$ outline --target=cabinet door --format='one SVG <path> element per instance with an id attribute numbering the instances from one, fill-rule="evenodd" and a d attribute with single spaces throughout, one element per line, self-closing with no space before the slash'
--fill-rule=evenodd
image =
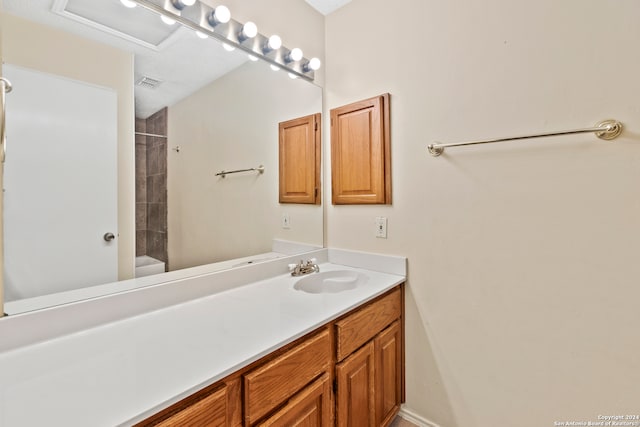
<path id="1" fill-rule="evenodd" d="M 183 409 L 155 425 L 165 427 L 224 427 L 228 425 L 227 420 L 227 389 L 225 387 L 210 394 L 193 404 Z"/>
<path id="2" fill-rule="evenodd" d="M 294 397 L 279 411 L 258 426 L 267 427 L 290 427 L 294 426 L 305 427 L 328 427 L 332 425 L 332 407 L 329 375 L 325 374 L 311 385 L 301 391 Z"/>
<path id="3" fill-rule="evenodd" d="M 384 331 L 377 336 L 374 341 L 375 355 L 376 377 L 375 400 L 376 398 L 376 425 L 381 426 L 388 426 L 399 409 L 401 401 L 401 330 L 399 321 L 396 321 Z"/>
<path id="4" fill-rule="evenodd" d="M 331 110 L 331 144 L 332 204 L 391 204 L 391 196 L 389 106 L 389 93 L 383 95 L 336 108 Z"/>
<path id="5" fill-rule="evenodd" d="M 375 425 L 374 383 L 374 342 L 370 342 L 336 366 L 337 396 L 337 427 L 369 427 Z"/>
<path id="6" fill-rule="evenodd" d="M 320 113 L 287 121 L 279 124 L 279 203 L 320 204 L 321 199 L 320 192 L 320 160 L 321 154 Z"/>

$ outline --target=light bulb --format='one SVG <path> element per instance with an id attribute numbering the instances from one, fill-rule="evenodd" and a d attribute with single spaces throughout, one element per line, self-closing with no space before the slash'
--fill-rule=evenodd
<path id="1" fill-rule="evenodd" d="M 137 6 L 137 3 L 133 2 L 135 1 L 127 0 L 120 0 L 123 5 L 128 8 L 133 8 Z"/>
<path id="2" fill-rule="evenodd" d="M 208 37 L 208 35 L 200 31 L 197 31 L 196 29 L 195 33 L 199 38 L 203 39 L 207 39 Z"/>
<path id="3" fill-rule="evenodd" d="M 182 10 L 187 7 L 195 4 L 195 0 L 171 0 L 171 4 L 178 10 Z"/>
<path id="4" fill-rule="evenodd" d="M 282 45 L 282 41 L 280 37 L 277 35 L 272 35 L 268 40 L 268 46 L 270 50 L 275 50 L 279 49 Z"/>
<path id="5" fill-rule="evenodd" d="M 290 72 L 288 74 L 289 78 L 293 79 L 297 79 L 298 77 L 298 76 Z"/>
<path id="6" fill-rule="evenodd" d="M 219 24 L 223 24 L 229 22 L 231 17 L 230 10 L 226 6 L 220 5 L 215 8 L 213 12 L 209 15 L 208 20 L 209 24 L 213 27 Z"/>
<path id="7" fill-rule="evenodd" d="M 258 61 L 259 58 L 253 55 L 249 54 L 248 56 L 249 60 L 254 61 L 252 62 Z"/>
<path id="8" fill-rule="evenodd" d="M 226 43 L 223 43 L 223 48 L 228 51 L 230 52 L 235 50 L 235 47 L 230 45 Z"/>
<path id="9" fill-rule="evenodd" d="M 316 71 L 321 67 L 321 62 L 317 57 L 316 59 L 315 57 L 310 59 L 305 68 L 307 68 L 311 70 Z"/>
<path id="10" fill-rule="evenodd" d="M 275 65 L 271 64 L 270 67 L 273 71 L 279 71 L 280 69 L 281 68 Z"/>
<path id="11" fill-rule="evenodd" d="M 161 19 L 165 24 L 169 25 L 173 25 L 177 22 L 175 20 L 167 16 L 163 15 L 160 15 Z"/>
<path id="12" fill-rule="evenodd" d="M 286 57 L 287 62 L 292 62 L 301 60 L 303 58 L 303 54 L 302 50 L 298 48 L 293 48 Z"/>
<path id="13" fill-rule="evenodd" d="M 256 36 L 258 31 L 257 28 L 256 24 L 250 21 L 243 25 L 242 29 L 239 35 L 239 39 L 242 40 L 240 41 L 252 38 Z"/>

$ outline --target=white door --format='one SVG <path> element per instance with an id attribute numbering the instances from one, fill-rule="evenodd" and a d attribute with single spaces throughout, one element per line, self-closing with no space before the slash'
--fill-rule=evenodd
<path id="1" fill-rule="evenodd" d="M 6 122 L 7 148 L 4 175 L 5 300 L 9 301 L 70 290 L 117 280 L 117 240 L 107 241 L 102 237 L 107 233 L 117 234 L 117 94 L 112 90 L 21 67 L 5 64 L 2 72 L 12 83 L 13 91 L 7 99 Z"/>

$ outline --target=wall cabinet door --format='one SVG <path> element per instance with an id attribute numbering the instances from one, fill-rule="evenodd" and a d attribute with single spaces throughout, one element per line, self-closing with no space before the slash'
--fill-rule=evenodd
<path id="1" fill-rule="evenodd" d="M 257 425 L 264 427 L 290 427 L 294 426 L 315 427 L 328 427 L 333 425 L 330 379 L 328 374 L 325 374 L 312 384 L 304 389 L 295 396 L 281 409 L 262 423 Z"/>
<path id="2" fill-rule="evenodd" d="M 336 415 L 338 427 L 375 427 L 375 400 L 374 389 L 375 385 L 374 372 L 375 368 L 374 359 L 374 342 L 370 342 L 336 366 L 337 396 L 337 410 Z"/>
<path id="3" fill-rule="evenodd" d="M 321 115 L 319 113 L 279 123 L 279 203 L 320 204 L 321 199 L 320 188 L 321 128 L 320 130 Z"/>
<path id="4" fill-rule="evenodd" d="M 375 338 L 374 343 L 376 374 L 375 396 L 376 404 L 376 425 L 381 426 L 388 426 L 399 409 L 401 401 L 401 362 L 402 358 L 401 351 L 401 330 L 399 321 L 396 321 L 384 331 Z"/>
<path id="5" fill-rule="evenodd" d="M 390 144 L 389 93 L 340 107 L 331 110 L 331 146 L 332 204 L 391 204 Z"/>

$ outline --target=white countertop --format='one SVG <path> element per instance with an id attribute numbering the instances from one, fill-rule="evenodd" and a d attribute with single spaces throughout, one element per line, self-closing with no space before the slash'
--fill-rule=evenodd
<path id="1" fill-rule="evenodd" d="M 298 278 L 284 274 L 158 310 L 0 353 L 0 426 L 104 426 L 129 425 L 141 420 L 216 381 L 356 307 L 404 281 L 404 276 L 325 263 L 320 265 L 321 271 L 340 270 L 354 270 L 363 272 L 369 276 L 368 282 L 354 289 L 334 294 L 310 294 L 292 289 Z"/>

